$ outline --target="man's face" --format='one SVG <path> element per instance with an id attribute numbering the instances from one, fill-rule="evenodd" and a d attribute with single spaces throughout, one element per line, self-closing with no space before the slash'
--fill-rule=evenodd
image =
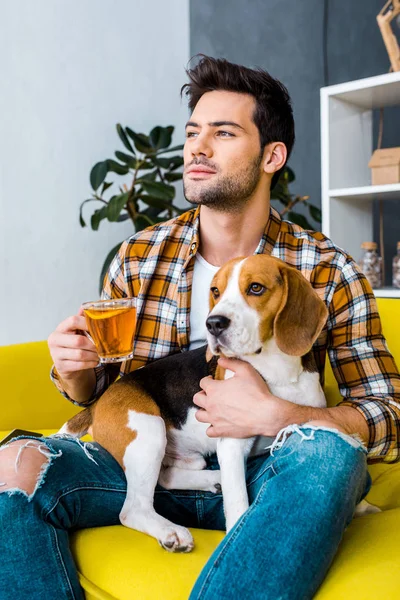
<path id="1" fill-rule="evenodd" d="M 258 129 L 252 119 L 256 104 L 255 99 L 249 95 L 226 91 L 212 91 L 204 94 L 197 104 L 186 127 L 186 140 L 184 148 L 184 173 L 183 180 L 185 197 L 189 202 L 211 207 L 221 212 L 233 213 L 239 211 L 249 200 L 256 189 L 262 175 L 260 140 Z"/>

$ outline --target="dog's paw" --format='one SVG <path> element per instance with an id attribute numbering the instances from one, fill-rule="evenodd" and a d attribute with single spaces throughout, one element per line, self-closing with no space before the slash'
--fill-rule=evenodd
<path id="1" fill-rule="evenodd" d="M 159 544 L 166 550 L 170 552 L 178 552 L 185 553 L 189 552 L 193 549 L 194 545 L 193 537 L 187 529 L 178 525 L 173 527 L 169 527 L 165 532 L 158 540 Z"/>
<path id="2" fill-rule="evenodd" d="M 371 504 L 365 500 L 362 500 L 356 507 L 354 514 L 354 518 L 366 515 L 371 514 L 382 512 L 381 509 L 376 506 Z"/>

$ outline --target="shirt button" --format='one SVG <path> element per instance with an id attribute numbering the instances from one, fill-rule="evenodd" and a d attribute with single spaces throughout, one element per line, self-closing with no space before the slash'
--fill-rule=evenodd
<path id="1" fill-rule="evenodd" d="M 194 251 L 196 247 L 196 243 L 192 243 L 191 248 L 192 251 Z"/>

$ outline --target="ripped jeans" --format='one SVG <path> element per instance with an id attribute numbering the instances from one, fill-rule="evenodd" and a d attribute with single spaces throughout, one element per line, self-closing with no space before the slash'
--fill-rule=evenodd
<path id="1" fill-rule="evenodd" d="M 278 434 L 270 453 L 249 459 L 247 463 L 247 487 L 251 506 L 216 549 L 204 567 L 190 595 L 190 600 L 248 600 L 258 598 L 265 600 L 307 600 L 313 597 L 321 584 L 333 559 L 345 529 L 352 519 L 355 507 L 369 491 L 371 481 L 366 466 L 366 450 L 360 443 L 333 430 L 293 425 Z M 97 444 L 85 444 L 69 437 L 55 435 L 32 442 L 24 437 L 15 467 L 22 463 L 25 453 L 39 451 L 48 459 L 43 466 L 35 488 L 30 494 L 15 488 L 3 489 L 8 483 L 0 481 L 0 579 L 0 600 L 15 598 L 19 600 L 82 600 L 84 596 L 69 545 L 69 532 L 84 528 L 118 524 L 126 490 L 124 471 L 110 454 Z M 157 485 L 154 504 L 157 512 L 178 524 L 193 528 L 224 529 L 222 497 L 220 493 L 166 490 Z M 208 459 L 208 468 L 219 468 L 215 454 Z"/>

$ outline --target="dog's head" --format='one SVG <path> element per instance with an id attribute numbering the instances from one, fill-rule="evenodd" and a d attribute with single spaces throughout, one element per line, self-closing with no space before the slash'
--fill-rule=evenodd
<path id="1" fill-rule="evenodd" d="M 328 312 L 324 303 L 300 272 L 278 259 L 267 255 L 260 254 L 232 259 L 220 268 L 213 278 L 210 288 L 210 310 L 206 323 L 209 354 L 220 354 L 237 357 L 260 353 L 267 342 L 274 338 L 279 349 L 287 355 L 302 356 L 309 351 L 320 333 L 326 321 Z"/>

